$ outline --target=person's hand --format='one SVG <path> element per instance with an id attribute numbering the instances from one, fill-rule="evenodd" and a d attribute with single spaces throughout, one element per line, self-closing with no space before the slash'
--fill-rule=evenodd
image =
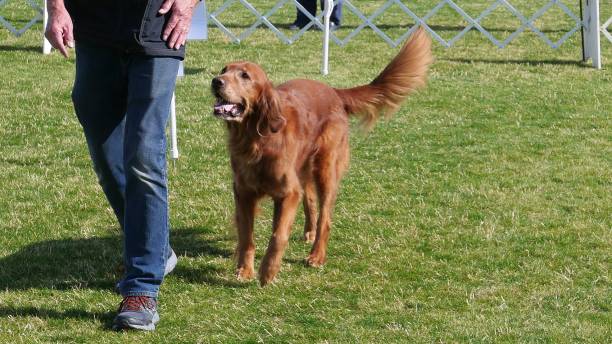
<path id="1" fill-rule="evenodd" d="M 68 57 L 68 52 L 67 48 L 74 48 L 73 27 L 71 18 L 64 6 L 53 6 L 48 9 L 49 17 L 48 23 L 45 32 L 45 36 L 53 47 L 59 50 L 63 56 Z"/>
<path id="2" fill-rule="evenodd" d="M 171 13 L 170 18 L 162 35 L 163 40 L 167 42 L 168 46 L 173 49 L 178 49 L 185 43 L 190 27 L 194 8 L 199 0 L 165 0 L 158 13 L 161 14 Z"/>

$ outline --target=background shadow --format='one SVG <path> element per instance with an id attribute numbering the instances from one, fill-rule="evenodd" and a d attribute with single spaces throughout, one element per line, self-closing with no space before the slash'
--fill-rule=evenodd
<path id="1" fill-rule="evenodd" d="M 43 319 L 56 319 L 63 320 L 67 318 L 100 322 L 103 328 L 110 329 L 112 328 L 112 323 L 116 315 L 116 311 L 86 311 L 82 309 L 76 309 L 58 310 L 41 307 L 40 308 L 29 306 L 0 306 L 0 318 L 5 317 L 35 317 Z"/>
<path id="2" fill-rule="evenodd" d="M 23 290 L 37 288 L 64 290 L 75 288 L 82 288 L 114 290 L 116 281 L 122 276 L 122 245 L 121 236 L 115 236 L 41 241 L 24 247 L 14 253 L 0 259 L 0 290 Z M 230 238 L 212 234 L 208 230 L 200 228 L 172 229 L 171 236 L 172 247 L 179 257 L 198 257 L 205 256 L 220 257 L 228 259 L 232 257 Z M 188 281 L 215 284 L 225 282 L 217 277 L 222 269 L 213 265 L 208 268 L 190 268 L 182 267 L 179 259 L 179 264 L 173 274 Z"/>
<path id="3" fill-rule="evenodd" d="M 0 45 L 0 52 L 10 52 L 14 51 L 33 52 L 42 53 L 42 43 L 40 47 L 36 46 L 16 46 L 4 45 Z"/>
<path id="4" fill-rule="evenodd" d="M 535 66 L 542 65 L 574 65 L 589 68 L 590 65 L 579 60 L 556 60 L 552 59 L 544 60 L 531 60 L 525 59 L 526 60 L 497 59 L 480 59 L 458 58 L 441 58 L 437 61 L 446 61 L 462 63 L 477 63 L 500 64 L 514 64 Z"/>

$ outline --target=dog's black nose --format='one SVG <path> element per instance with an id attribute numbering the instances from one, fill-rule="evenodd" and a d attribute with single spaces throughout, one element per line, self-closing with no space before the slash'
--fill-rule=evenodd
<path id="1" fill-rule="evenodd" d="M 217 90 L 224 86 L 224 82 L 223 79 L 219 78 L 220 77 L 216 77 L 212 79 L 212 84 L 211 84 L 213 89 Z"/>

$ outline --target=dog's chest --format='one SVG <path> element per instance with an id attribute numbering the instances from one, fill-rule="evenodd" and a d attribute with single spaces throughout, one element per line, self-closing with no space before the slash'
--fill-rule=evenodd
<path id="1" fill-rule="evenodd" d="M 282 195 L 287 186 L 287 180 L 286 169 L 279 165 L 281 162 L 277 160 L 263 159 L 255 163 L 247 163 L 238 161 L 233 163 L 233 169 L 235 181 L 239 187 L 249 189 L 260 194 L 266 194 L 271 196 Z"/>

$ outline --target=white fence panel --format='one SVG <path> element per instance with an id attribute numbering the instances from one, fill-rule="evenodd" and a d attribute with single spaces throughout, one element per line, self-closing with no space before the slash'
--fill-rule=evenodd
<path id="1" fill-rule="evenodd" d="M 327 32 L 324 22 L 324 12 L 313 17 L 297 0 L 278 0 L 271 8 L 261 11 L 246 0 L 225 0 L 218 8 L 206 13 L 209 25 L 217 27 L 233 42 L 240 42 L 248 38 L 259 28 L 270 29 L 280 41 L 290 44 L 299 39 L 311 28 L 318 28 L 326 33 L 322 36 L 343 47 L 366 29 L 370 29 L 383 40 L 393 47 L 398 46 L 419 26 L 425 28 L 435 40 L 446 47 L 452 47 L 471 30 L 477 30 L 497 47 L 504 48 L 525 31 L 532 31 L 544 42 L 553 49 L 558 48 L 579 30 L 584 30 L 585 57 L 593 58 L 594 65 L 601 61 L 598 43 L 602 35 L 612 42 L 612 35 L 609 28 L 612 24 L 612 16 L 601 25 L 598 19 L 599 0 L 549 0 L 529 17 L 515 7 L 510 0 L 490 0 L 481 2 L 488 5 L 485 10 L 476 15 L 470 15 L 458 4 L 458 0 L 440 0 L 432 1 L 432 8 L 422 16 L 416 15 L 414 2 L 398 0 L 381 0 L 380 5 L 372 14 L 366 15 L 359 7 L 360 2 L 356 0 L 344 0 L 344 10 L 359 19 L 359 25 L 342 39 L 333 32 Z M 0 26 L 5 28 L 13 35 L 20 36 L 39 21 L 45 19 L 44 10 L 40 4 L 45 0 L 0 0 Z M 450 9 L 468 24 L 451 39 L 444 39 L 430 23 L 433 17 L 441 11 Z M 555 41 L 548 36 L 544 30 L 539 29 L 535 23 L 553 10 L 560 11 L 571 19 L 572 27 L 561 37 Z M 305 27 L 293 33 L 280 29 L 272 22 L 271 17 L 287 6 L 295 7 L 311 20 Z M 500 10 L 517 19 L 520 24 L 506 39 L 498 39 L 482 24 L 483 20 L 490 18 L 493 13 Z M 385 13 L 395 11 L 403 13 L 412 24 L 396 40 L 388 36 L 376 23 Z M 247 28 L 239 34 L 233 33 L 219 18 L 224 13 L 231 13 L 233 6 L 240 6 L 248 11 L 256 20 L 247 24 Z M 23 26 L 19 27 L 1 14 L 4 6 L 19 3 L 34 12 L 32 17 Z M 566 4 L 578 1 L 586 6 L 586 11 L 580 16 L 573 12 Z M 48 52 L 48 43 L 42 51 Z"/>
<path id="2" fill-rule="evenodd" d="M 612 35 L 609 31 L 608 29 L 612 24 L 612 15 L 601 27 L 601 31 L 608 40 L 612 43 Z"/>
<path id="3" fill-rule="evenodd" d="M 37 22 L 42 20 L 44 11 L 42 7 L 36 1 L 30 0 L 21 0 L 20 2 L 25 2 L 28 8 L 34 11 L 34 16 L 21 27 L 16 26 L 8 19 L 0 13 L 0 26 L 5 28 L 13 35 L 18 37 L 34 26 Z M 10 0 L 0 0 L 0 10 L 8 4 Z M 17 0 L 11 0 L 14 2 L 18 2 Z"/>
<path id="4" fill-rule="evenodd" d="M 423 16 L 417 15 L 410 1 L 392 0 L 381 1 L 381 5 L 372 14 L 367 15 L 357 6 L 358 0 L 343 0 L 344 12 L 348 11 L 360 20 L 360 24 L 342 39 L 333 32 L 329 33 L 329 39 L 339 46 L 345 46 L 365 29 L 370 29 L 391 46 L 397 47 L 420 26 L 426 29 L 432 37 L 442 45 L 449 48 L 453 46 L 473 29 L 477 30 L 498 48 L 505 48 L 522 33 L 529 30 L 534 33 L 545 43 L 556 50 L 579 30 L 585 30 L 585 51 L 592 60 L 595 67 L 600 69 L 600 50 L 595 47 L 601 33 L 612 41 L 612 37 L 607 29 L 612 24 L 612 18 L 600 27 L 596 13 L 599 8 L 599 0 L 580 0 L 586 3 L 586 11 L 583 17 L 573 12 L 566 4 L 569 0 L 550 0 L 528 17 L 508 0 L 493 0 L 486 9 L 476 16 L 471 16 L 453 0 L 441 0 L 434 2 L 431 9 Z M 246 39 L 260 27 L 267 27 L 284 43 L 291 44 L 297 40 L 312 27 L 324 29 L 323 13 L 313 17 L 295 0 L 279 0 L 271 10 L 261 12 L 246 0 L 227 0 L 210 14 L 210 22 L 221 30 L 231 41 L 238 43 Z M 288 3 L 292 3 L 311 20 L 309 24 L 291 36 L 287 36 L 271 22 L 271 17 Z M 460 16 L 468 24 L 452 38 L 446 40 L 430 25 L 430 20 L 446 8 L 449 8 Z M 480 23 L 498 10 L 504 10 L 520 22 L 519 27 L 503 40 L 498 39 Z M 554 10 L 559 10 L 568 17 L 573 24 L 560 38 L 554 40 L 536 26 L 536 22 Z M 222 23 L 219 16 L 237 4 L 244 6 L 256 19 L 248 28 L 239 34 L 235 34 Z M 396 39 L 391 38 L 375 23 L 388 11 L 399 11 L 406 15 L 406 19 L 414 23 Z"/>

